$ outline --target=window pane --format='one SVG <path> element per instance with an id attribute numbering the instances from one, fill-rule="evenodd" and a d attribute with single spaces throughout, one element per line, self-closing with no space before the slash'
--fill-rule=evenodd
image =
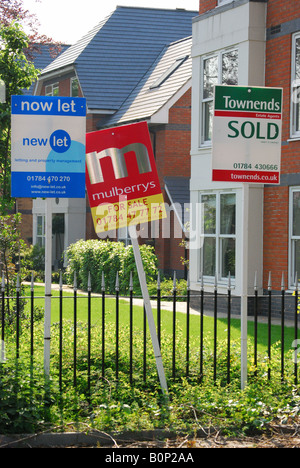
<path id="1" fill-rule="evenodd" d="M 205 234 L 215 234 L 216 230 L 216 196 L 214 195 L 203 195 L 202 197 L 203 209 L 203 227 L 202 232 Z"/>
<path id="2" fill-rule="evenodd" d="M 221 194 L 220 198 L 221 208 L 221 215 L 220 234 L 235 234 L 236 214 L 236 199 L 235 194 Z"/>
<path id="3" fill-rule="evenodd" d="M 37 236 L 42 236 L 44 235 L 43 222 L 43 216 L 37 216 Z"/>
<path id="4" fill-rule="evenodd" d="M 222 55 L 222 84 L 229 85 L 237 85 L 238 83 L 238 52 L 237 50 L 233 50 L 228 52 L 227 52 Z"/>
<path id="5" fill-rule="evenodd" d="M 298 38 L 296 39 L 295 50 L 295 78 L 296 80 L 300 80 L 300 38 Z"/>
<path id="6" fill-rule="evenodd" d="M 300 236 L 300 191 L 298 192 L 293 192 L 293 236 Z M 299 272 L 300 274 L 300 269 Z"/>
<path id="7" fill-rule="evenodd" d="M 300 38 L 297 38 L 295 42 L 295 64 L 294 77 L 292 95 L 292 99 L 294 104 L 293 117 L 293 132 L 300 132 Z"/>
<path id="8" fill-rule="evenodd" d="M 203 83 L 203 98 L 205 99 L 214 97 L 213 96 L 213 86 L 217 84 L 218 82 L 218 60 L 217 56 L 204 60 L 203 68 L 204 70 Z"/>
<path id="9" fill-rule="evenodd" d="M 216 260 L 216 242 L 215 238 L 205 238 L 203 244 L 203 250 L 202 248 L 203 256 L 203 275 L 208 276 L 215 276 L 216 266 L 215 268 Z"/>
<path id="10" fill-rule="evenodd" d="M 294 240 L 293 242 L 293 246 L 294 260 L 293 258 L 294 266 L 294 270 L 292 273 L 292 280 L 294 283 L 296 272 L 298 276 L 298 281 L 299 283 L 300 273 L 300 240 Z"/>
<path id="11" fill-rule="evenodd" d="M 213 113 L 213 101 L 209 101 L 204 103 L 204 117 L 203 115 L 204 123 L 204 141 L 210 141 L 212 138 L 212 133 Z"/>
<path id="12" fill-rule="evenodd" d="M 79 95 L 79 83 L 77 79 L 72 79 L 71 82 L 71 96 L 74 97 L 78 97 Z"/>
<path id="13" fill-rule="evenodd" d="M 222 259 L 221 257 L 222 266 L 221 273 L 222 277 L 228 277 L 230 271 L 230 273 L 231 277 L 235 277 L 235 239 L 229 238 L 224 238 L 222 239 L 221 240 L 221 251 Z"/>
<path id="14" fill-rule="evenodd" d="M 53 96 L 58 96 L 59 94 L 59 89 L 58 85 L 53 85 Z"/>

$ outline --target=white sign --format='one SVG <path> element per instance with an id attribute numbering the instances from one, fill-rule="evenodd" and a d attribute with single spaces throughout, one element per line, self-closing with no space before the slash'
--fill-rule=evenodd
<path id="1" fill-rule="evenodd" d="M 11 197 L 74 198 L 85 198 L 85 145 L 86 123 L 86 102 L 84 98 L 63 97 L 29 96 L 21 95 L 12 97 L 11 105 L 12 117 L 11 175 Z"/>
<path id="2" fill-rule="evenodd" d="M 282 109 L 282 88 L 269 88 L 226 86 L 215 86 L 212 150 L 212 181 L 220 181 L 254 183 L 271 184 L 280 184 L 281 147 Z"/>

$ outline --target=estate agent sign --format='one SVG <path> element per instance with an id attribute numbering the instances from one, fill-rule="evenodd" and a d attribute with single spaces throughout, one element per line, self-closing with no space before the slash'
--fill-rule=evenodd
<path id="1" fill-rule="evenodd" d="M 279 184 L 280 180 L 281 148 L 282 107 L 282 88 L 269 88 L 229 86 L 215 86 L 212 149 L 212 181 L 240 182 L 266 184 Z"/>
<path id="2" fill-rule="evenodd" d="M 12 197 L 49 198 L 85 198 L 85 144 L 86 122 L 86 100 L 82 98 L 16 95 L 12 97 L 11 104 L 12 122 L 11 175 Z"/>
<path id="3" fill-rule="evenodd" d="M 112 128 L 86 134 L 86 186 L 96 233 L 107 231 L 160 219 L 165 217 L 165 209 L 154 157 L 147 122 L 139 123 Z"/>

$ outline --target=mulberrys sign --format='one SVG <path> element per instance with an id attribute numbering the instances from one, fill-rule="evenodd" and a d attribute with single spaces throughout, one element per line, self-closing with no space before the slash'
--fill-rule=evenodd
<path id="1" fill-rule="evenodd" d="M 226 86 L 215 86 L 215 92 L 213 126 L 212 153 L 212 181 L 221 181 L 272 184 L 279 184 L 280 180 L 281 148 L 282 104 L 282 88 L 269 88 Z"/>
<path id="2" fill-rule="evenodd" d="M 89 133 L 86 136 L 86 184 L 95 230 L 97 234 L 128 226 L 161 219 L 166 216 L 165 208 L 151 143 L 147 122 L 141 122 L 134 124 L 111 128 Z"/>

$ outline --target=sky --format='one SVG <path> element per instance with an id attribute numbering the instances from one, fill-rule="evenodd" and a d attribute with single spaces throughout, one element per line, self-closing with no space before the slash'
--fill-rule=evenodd
<path id="1" fill-rule="evenodd" d="M 59 42 L 67 44 L 73 44 L 113 11 L 115 10 L 116 6 L 127 6 L 153 8 L 163 8 L 170 9 L 183 8 L 198 11 L 199 7 L 199 0 L 118 0 L 114 1 L 110 0 L 84 0 L 78 3 L 73 0 L 23 0 L 24 8 L 36 15 L 40 24 L 39 32 L 46 35 Z"/>

